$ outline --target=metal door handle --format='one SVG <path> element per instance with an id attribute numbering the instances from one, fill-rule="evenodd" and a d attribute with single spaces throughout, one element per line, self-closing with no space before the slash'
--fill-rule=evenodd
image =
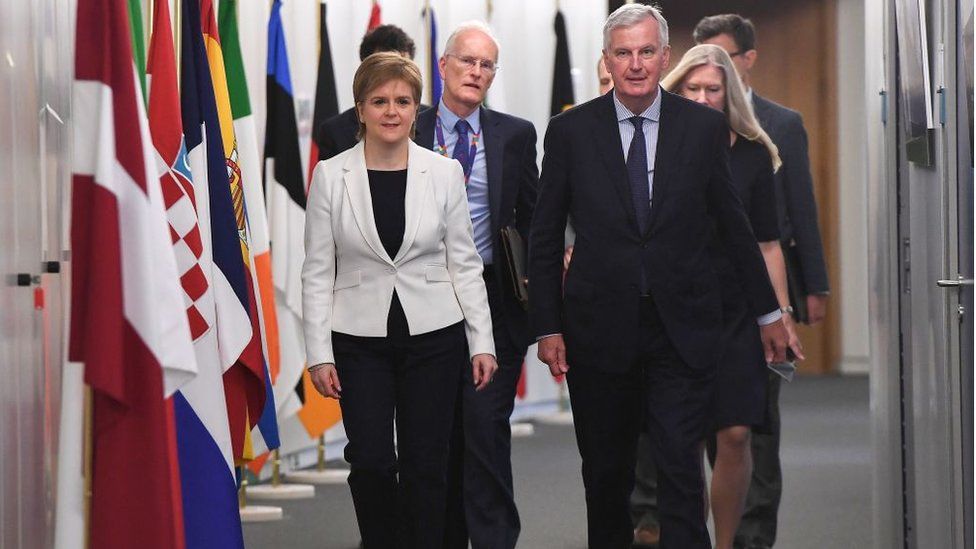
<path id="1" fill-rule="evenodd" d="M 961 275 L 956 279 L 942 279 L 936 281 L 937 286 L 945 288 L 951 288 L 965 286 L 974 286 L 974 279 L 966 279 Z"/>

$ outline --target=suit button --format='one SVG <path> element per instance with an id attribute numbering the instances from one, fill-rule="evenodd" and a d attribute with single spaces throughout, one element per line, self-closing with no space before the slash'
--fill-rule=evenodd
<path id="1" fill-rule="evenodd" d="M 396 273 L 396 269 L 391 267 L 392 268 L 389 268 L 385 271 L 389 274 L 394 274 Z"/>
<path id="2" fill-rule="evenodd" d="M 645 242 L 646 243 L 643 243 L 641 247 L 644 249 L 647 249 L 649 246 L 649 244 Z"/>

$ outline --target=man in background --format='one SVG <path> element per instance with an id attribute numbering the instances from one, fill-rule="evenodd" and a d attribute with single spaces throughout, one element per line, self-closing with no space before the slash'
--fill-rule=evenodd
<path id="1" fill-rule="evenodd" d="M 809 163 L 807 135 L 800 114 L 760 96 L 751 88 L 751 72 L 757 60 L 755 29 L 751 21 L 736 14 L 723 14 L 703 18 L 694 28 L 694 42 L 719 45 L 730 55 L 751 100 L 759 122 L 777 146 L 783 165 L 775 175 L 777 206 L 781 228 L 782 244 L 787 265 L 791 303 L 796 312 L 796 320 L 814 325 L 825 317 L 829 288 Z M 781 377 L 771 373 L 768 400 L 771 434 L 753 433 L 751 440 L 754 468 L 745 511 L 735 541 L 736 549 L 765 549 L 773 546 L 776 537 L 777 515 L 782 489 L 782 477 L 779 456 L 780 430 L 779 397 Z"/>
<path id="2" fill-rule="evenodd" d="M 472 547 L 476 549 L 513 549 L 521 529 L 513 492 L 510 420 L 522 365 L 530 340 L 526 311 L 509 276 L 514 267 L 507 256 L 501 230 L 512 227 L 527 239 L 537 192 L 536 133 L 533 125 L 526 120 L 486 108 L 482 105 L 498 69 L 499 44 L 488 27 L 480 22 L 461 23 L 449 37 L 438 66 L 444 85 L 440 103 L 418 115 L 416 142 L 459 161 L 463 169 L 475 243 L 483 262 L 499 368 L 490 384 L 482 391 L 475 391 L 470 368 L 465 368 L 454 435 L 452 439 L 451 471 L 448 481 L 448 519 L 445 546 L 449 549 Z"/>
<path id="3" fill-rule="evenodd" d="M 359 126 L 355 106 L 323 122 L 320 127 L 315 129 L 319 138 L 319 160 L 325 160 L 353 147 L 358 141 L 356 136 Z M 387 24 L 378 26 L 364 36 L 360 44 L 359 55 L 361 61 L 373 53 L 382 52 L 394 52 L 413 60 L 415 53 L 415 43 L 402 29 L 394 25 Z"/>

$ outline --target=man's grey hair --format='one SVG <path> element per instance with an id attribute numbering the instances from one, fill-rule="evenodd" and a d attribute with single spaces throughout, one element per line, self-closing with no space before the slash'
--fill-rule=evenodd
<path id="1" fill-rule="evenodd" d="M 610 35 L 612 31 L 619 28 L 630 27 L 652 18 L 659 24 L 659 46 L 663 47 L 669 45 L 668 25 L 659 8 L 655 6 L 636 3 L 632 3 L 621 6 L 609 15 L 605 23 L 603 31 L 604 50 L 608 50 L 610 43 Z"/>
<path id="2" fill-rule="evenodd" d="M 482 21 L 476 20 L 470 20 L 460 24 L 453 30 L 446 43 L 444 51 L 445 55 L 449 53 L 454 53 L 455 42 L 459 35 L 468 31 L 478 31 L 489 37 L 496 47 L 496 59 L 492 60 L 497 62 L 500 51 L 500 45 L 498 40 L 489 26 Z"/>

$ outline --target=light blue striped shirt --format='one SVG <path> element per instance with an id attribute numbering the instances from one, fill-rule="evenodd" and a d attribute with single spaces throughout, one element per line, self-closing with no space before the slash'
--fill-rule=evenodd
<path id="1" fill-rule="evenodd" d="M 479 107 L 464 119 L 469 123 L 471 130 L 468 135 L 469 148 L 475 134 L 480 134 L 477 145 L 477 150 L 466 189 L 476 248 L 485 265 L 491 264 L 493 260 L 492 238 L 486 156 L 481 124 Z M 448 155 L 452 155 L 458 138 L 455 126 L 460 117 L 449 109 L 442 100 L 438 106 L 438 114 L 443 129 L 444 145 Z M 435 133 L 435 143 L 437 143 L 437 137 Z"/>

